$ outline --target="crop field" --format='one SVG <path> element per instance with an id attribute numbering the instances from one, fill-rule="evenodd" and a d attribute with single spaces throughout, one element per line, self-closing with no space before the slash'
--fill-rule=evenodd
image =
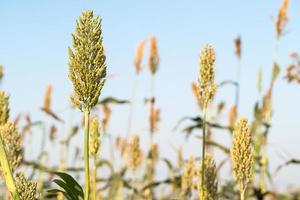
<path id="1" fill-rule="evenodd" d="M 177 2 L 104 2 L 97 0 L 90 1 L 44 2 L 30 0 L 26 2 L 0 2 L 0 139 L 0 199 L 31 200 L 199 200 L 300 200 L 300 138 L 299 134 L 300 66 L 300 34 L 299 2 L 288 0 L 241 2 L 230 0 L 226 3 L 221 1 Z"/>

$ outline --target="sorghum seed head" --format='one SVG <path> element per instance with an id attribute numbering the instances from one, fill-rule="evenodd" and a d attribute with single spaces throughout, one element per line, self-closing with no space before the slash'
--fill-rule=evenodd
<path id="1" fill-rule="evenodd" d="M 195 165 L 195 161 L 194 157 L 190 157 L 187 163 L 185 164 L 183 173 L 181 179 L 181 186 L 182 194 L 183 196 L 191 190 L 193 189 L 194 185 L 193 179 L 194 179 L 195 172 L 195 168 L 194 163 Z"/>
<path id="2" fill-rule="evenodd" d="M 232 166 L 234 174 L 240 186 L 245 187 L 240 189 L 245 189 L 248 183 L 252 181 L 253 175 L 253 170 L 254 160 L 253 149 L 251 141 L 251 135 L 247 119 L 241 119 L 237 124 L 234 130 L 233 135 L 233 140 L 232 144 L 231 151 Z"/>
<path id="3" fill-rule="evenodd" d="M 155 107 L 155 105 L 153 105 L 151 106 L 150 107 L 149 119 L 150 125 L 150 130 L 151 134 L 155 132 L 159 129 L 158 125 L 160 120 L 160 109 Z"/>
<path id="4" fill-rule="evenodd" d="M 100 135 L 99 124 L 99 120 L 97 118 L 93 118 L 91 123 L 90 140 L 89 140 L 90 142 L 89 147 L 90 155 L 97 155 L 99 151 L 100 145 Z"/>
<path id="5" fill-rule="evenodd" d="M 154 75 L 156 72 L 158 68 L 159 63 L 159 59 L 157 43 L 156 37 L 152 36 L 150 39 L 150 44 L 149 61 L 149 68 L 152 74 Z"/>
<path id="6" fill-rule="evenodd" d="M 288 22 L 287 13 L 289 4 L 289 0 L 283 0 L 283 1 L 280 7 L 277 18 L 275 24 L 275 26 L 277 37 L 278 38 L 282 35 L 283 31 L 286 26 Z"/>
<path id="7" fill-rule="evenodd" d="M 4 72 L 3 68 L 3 65 L 0 64 L 0 82 L 3 78 L 4 74 L 3 70 Z"/>
<path id="8" fill-rule="evenodd" d="M 205 170 L 203 190 L 204 198 L 206 200 L 217 200 L 218 198 L 218 188 L 217 173 L 216 164 L 213 158 L 210 154 L 207 154 L 205 157 Z M 198 189 L 199 195 L 201 192 L 201 182 L 202 170 L 202 166 L 200 165 L 197 172 L 198 180 Z"/>
<path id="9" fill-rule="evenodd" d="M 0 107 L 1 105 L 0 110 L 0 125 L 3 125 L 8 121 L 9 117 L 9 98 L 7 94 L 3 91 L 0 91 Z"/>
<path id="10" fill-rule="evenodd" d="M 153 163 L 156 163 L 158 161 L 159 157 L 159 155 L 158 144 L 152 144 L 150 148 L 149 155 L 149 157 Z"/>
<path id="11" fill-rule="evenodd" d="M 139 74 L 142 68 L 142 62 L 144 49 L 145 43 L 145 41 L 144 40 L 140 42 L 137 47 L 136 51 L 134 64 L 135 64 L 136 73 Z"/>
<path id="12" fill-rule="evenodd" d="M 45 92 L 43 105 L 43 109 L 48 110 L 48 111 L 51 110 L 51 102 L 52 90 L 52 86 L 50 85 L 48 85 Z"/>
<path id="13" fill-rule="evenodd" d="M 235 46 L 235 53 L 238 59 L 241 59 L 241 37 L 240 36 L 238 37 L 234 40 Z"/>
<path id="14" fill-rule="evenodd" d="M 138 135 L 134 135 L 132 138 L 132 139 L 129 146 L 129 164 L 130 168 L 134 171 L 141 165 L 142 159 L 142 151 L 140 147 L 140 139 Z"/>
<path id="15" fill-rule="evenodd" d="M 199 81 L 203 87 L 204 86 L 209 85 L 214 83 L 214 70 L 215 56 L 215 52 L 212 46 L 207 44 L 204 47 L 202 50 L 200 57 L 200 68 Z"/>
<path id="16" fill-rule="evenodd" d="M 104 54 L 104 49 L 102 39 L 101 21 L 98 17 L 94 18 L 92 11 L 85 11 L 79 18 L 77 22 L 75 32 L 72 36 L 73 40 L 73 49 L 69 48 L 69 77 L 73 84 L 74 94 L 71 98 L 75 106 L 82 110 L 87 109 L 89 110 L 97 104 L 99 96 L 105 82 L 106 72 L 106 64 L 105 62 L 106 58 Z"/>
<path id="17" fill-rule="evenodd" d="M 21 135 L 19 134 L 17 129 L 14 123 L 10 122 L 8 122 L 5 124 L 0 126 L 0 133 L 4 144 L 5 150 L 6 151 L 10 166 L 12 171 L 16 171 L 14 170 L 17 169 L 21 162 L 23 158 L 23 149 L 21 145 Z"/>
<path id="18" fill-rule="evenodd" d="M 237 106 L 235 105 L 230 108 L 229 117 L 229 125 L 230 127 L 234 127 L 236 122 L 237 116 Z"/>
<path id="19" fill-rule="evenodd" d="M 207 105 L 212 99 L 216 91 L 217 87 L 215 83 L 214 62 L 215 64 L 215 52 L 212 46 L 210 45 L 205 45 L 203 49 L 202 50 L 200 57 L 200 68 L 198 78 L 198 86 L 199 90 L 198 90 L 201 101 L 202 107 L 206 107 Z"/>
<path id="20" fill-rule="evenodd" d="M 23 200 L 35 200 L 36 198 L 36 194 L 37 184 L 27 179 L 26 178 L 23 173 L 19 173 L 21 174 L 17 174 L 15 179 L 17 191 L 20 196 L 20 199 Z"/>

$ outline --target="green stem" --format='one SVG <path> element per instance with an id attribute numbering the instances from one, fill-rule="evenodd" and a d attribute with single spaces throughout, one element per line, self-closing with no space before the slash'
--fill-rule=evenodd
<path id="1" fill-rule="evenodd" d="M 241 61 L 239 58 L 238 62 L 237 73 L 236 77 L 237 75 L 236 80 L 237 78 L 236 82 L 237 80 L 236 94 L 235 98 L 236 112 L 238 116 L 239 101 L 240 93 L 240 85 L 241 69 Z"/>
<path id="2" fill-rule="evenodd" d="M 89 200 L 90 179 L 89 158 L 89 126 L 90 110 L 91 109 L 87 108 L 84 113 L 85 118 L 85 122 L 84 139 L 84 161 L 85 179 L 84 196 L 84 200 Z"/>
<path id="3" fill-rule="evenodd" d="M 136 73 L 134 80 L 133 86 L 132 93 L 130 101 L 129 110 L 128 122 L 126 134 L 126 138 L 129 138 L 130 137 L 131 129 L 133 115 L 133 111 L 134 101 L 137 85 L 137 79 L 138 75 Z"/>
<path id="4" fill-rule="evenodd" d="M 13 177 L 11 169 L 7 157 L 4 146 L 3 141 L 1 135 L 0 137 L 0 161 L 3 174 L 6 184 L 6 185 L 14 200 L 20 200 L 19 194 L 18 194 L 15 183 Z"/>
<path id="5" fill-rule="evenodd" d="M 206 105 L 204 105 L 203 110 L 203 120 L 202 137 L 202 161 L 201 165 L 202 163 L 201 180 L 201 185 L 200 196 L 200 200 L 204 200 L 204 185 L 205 169 L 205 151 L 206 147 L 205 149 L 206 139 Z"/>
<path id="6" fill-rule="evenodd" d="M 93 191 L 92 195 L 92 199 L 95 200 L 97 199 L 97 190 L 96 186 L 97 180 L 97 155 L 95 155 L 97 154 L 93 155 L 94 159 L 93 174 L 93 180 L 92 184 L 93 182 L 92 191 Z"/>

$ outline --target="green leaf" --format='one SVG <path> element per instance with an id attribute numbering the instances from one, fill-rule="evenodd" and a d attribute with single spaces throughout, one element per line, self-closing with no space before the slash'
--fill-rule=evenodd
<path id="1" fill-rule="evenodd" d="M 56 194 L 61 193 L 69 200 L 82 200 L 84 197 L 83 189 L 73 177 L 66 173 L 60 172 L 55 172 L 53 173 L 61 178 L 59 179 L 55 179 L 53 182 L 57 184 L 57 185 L 61 187 L 61 189 L 52 189 L 47 191 L 48 193 L 52 195 Z"/>
<path id="2" fill-rule="evenodd" d="M 280 72 L 280 68 L 278 64 L 276 63 L 274 63 L 272 73 L 272 83 L 274 83 L 277 79 Z"/>
<path id="3" fill-rule="evenodd" d="M 107 97 L 102 100 L 97 103 L 100 104 L 106 104 L 110 103 L 111 104 L 127 104 L 131 102 L 127 100 L 116 99 L 118 98 L 112 97 Z"/>

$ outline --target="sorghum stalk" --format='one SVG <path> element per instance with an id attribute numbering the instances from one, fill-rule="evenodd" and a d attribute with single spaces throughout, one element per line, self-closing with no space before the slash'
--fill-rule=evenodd
<path id="1" fill-rule="evenodd" d="M 85 125 L 84 136 L 84 163 L 85 179 L 84 198 L 85 200 L 89 200 L 89 195 L 90 181 L 90 177 L 89 160 L 89 130 L 90 122 L 89 124 L 90 113 L 90 109 L 86 108 L 84 112 L 85 120 L 84 127 Z"/>
<path id="2" fill-rule="evenodd" d="M 92 179 L 93 177 L 92 184 L 93 184 L 92 187 L 92 199 L 95 200 L 97 199 L 97 190 L 96 186 L 97 180 L 97 155 L 93 155 L 94 164 L 93 169 L 93 175 Z"/>
<path id="3" fill-rule="evenodd" d="M 91 185 L 92 183 L 92 192 L 91 190 L 92 198 L 90 199 L 96 200 L 97 198 L 97 190 L 96 185 L 97 185 L 96 181 L 97 177 L 97 157 L 100 150 L 100 139 L 99 141 L 100 135 L 99 126 L 99 122 L 97 118 L 93 118 L 91 122 L 91 127 L 89 137 L 90 135 L 89 142 L 89 153 L 91 157 L 92 155 L 93 161 L 93 167 Z"/>
<path id="4" fill-rule="evenodd" d="M 136 74 L 135 74 L 133 86 L 132 93 L 130 101 L 128 118 L 128 122 L 126 134 L 126 138 L 129 138 L 131 130 L 132 121 L 133 111 L 133 107 L 136 90 L 137 84 L 137 79 L 138 75 Z"/>
<path id="5" fill-rule="evenodd" d="M 211 101 L 216 91 L 217 87 L 214 80 L 214 71 L 215 53 L 213 47 L 210 45 L 205 45 L 203 49 L 202 50 L 200 57 L 200 68 L 198 78 L 198 91 L 199 97 L 201 101 L 202 111 L 203 116 L 202 121 L 202 160 L 201 164 L 202 164 L 201 180 L 200 199 L 204 200 L 204 189 L 205 161 L 206 139 L 206 113 L 207 107 Z"/>
<path id="6" fill-rule="evenodd" d="M 157 118 L 154 119 L 153 116 L 155 108 L 155 75 L 158 69 L 160 59 L 159 58 L 158 50 L 157 41 L 156 37 L 152 36 L 150 39 L 149 62 L 149 69 L 151 73 L 151 84 L 150 88 L 151 92 L 150 103 L 150 147 L 153 143 L 153 135 L 155 131 L 155 127 L 157 122 Z"/>
<path id="7" fill-rule="evenodd" d="M 19 194 L 18 194 L 15 183 L 13 177 L 12 173 L 7 156 L 5 151 L 4 144 L 2 138 L 2 136 L 0 136 L 0 161 L 3 174 L 6 184 L 6 185 L 14 200 L 20 200 Z"/>
<path id="8" fill-rule="evenodd" d="M 201 184 L 200 199 L 203 200 L 204 200 L 204 184 L 205 168 L 205 154 L 206 146 L 205 148 L 206 142 L 206 107 L 204 107 L 203 110 L 203 120 L 202 137 L 202 162 L 201 160 L 202 164 L 201 179 Z"/>
<path id="9" fill-rule="evenodd" d="M 131 130 L 132 119 L 133 111 L 134 100 L 136 91 L 137 84 L 137 80 L 138 76 L 141 71 L 142 67 L 142 62 L 144 50 L 145 43 L 146 42 L 142 41 L 138 44 L 137 48 L 134 63 L 135 69 L 136 71 L 133 84 L 132 95 L 130 101 L 130 106 L 129 110 L 128 123 L 126 135 L 126 138 L 129 138 Z"/>
<path id="10" fill-rule="evenodd" d="M 94 17 L 93 11 L 86 11 L 77 20 L 75 33 L 72 34 L 73 44 L 73 49 L 69 48 L 69 77 L 73 84 L 74 93 L 71 98 L 73 104 L 83 112 L 85 117 L 84 146 L 85 190 L 84 199 L 89 200 L 90 183 L 89 158 L 89 128 L 90 124 L 89 119 L 91 110 L 97 103 L 106 79 L 106 57 L 104 53 L 104 49 L 102 36 L 101 21 L 99 17 Z"/>

